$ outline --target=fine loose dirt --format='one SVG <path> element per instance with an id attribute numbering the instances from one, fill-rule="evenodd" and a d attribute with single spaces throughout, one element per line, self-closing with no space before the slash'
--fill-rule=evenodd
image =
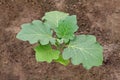
<path id="1" fill-rule="evenodd" d="M 120 80 L 120 4 L 120 0 L 0 0 L 0 80 Z M 33 50 L 34 45 L 30 45 L 28 42 L 24 42 L 17 39 L 16 40 L 16 35 L 20 30 L 20 25 L 27 22 L 31 22 L 32 20 L 39 19 L 43 16 L 45 12 L 52 11 L 57 10 L 67 12 L 73 15 L 73 14 L 77 15 L 79 30 L 75 33 L 78 34 L 90 34 L 95 35 L 100 43 L 104 48 L 104 60 L 103 64 L 99 67 L 93 67 L 93 68 L 89 70 L 83 69 L 82 65 L 76 66 L 71 65 L 67 66 L 64 66 L 58 63 L 50 63 L 50 64 L 43 62 L 45 63 L 36 62 L 35 58 L 35 54 Z"/>

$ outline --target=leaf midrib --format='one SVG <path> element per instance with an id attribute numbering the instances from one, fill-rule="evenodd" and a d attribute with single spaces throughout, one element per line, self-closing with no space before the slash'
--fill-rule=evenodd
<path id="1" fill-rule="evenodd" d="M 86 52 L 87 54 L 91 56 L 97 59 L 99 59 L 99 57 L 91 54 L 88 54 L 89 53 L 86 49 L 92 49 L 90 50 L 95 49 L 100 49 L 98 48 L 83 48 L 85 49 L 81 48 L 74 46 L 68 46 L 69 49 L 70 47 L 74 49 L 75 48 L 80 50 L 82 54 L 82 51 Z"/>

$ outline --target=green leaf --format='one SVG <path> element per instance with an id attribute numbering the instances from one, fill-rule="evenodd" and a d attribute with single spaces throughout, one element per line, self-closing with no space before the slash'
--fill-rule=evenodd
<path id="1" fill-rule="evenodd" d="M 48 44 L 49 42 L 54 43 L 55 43 L 55 38 L 52 38 L 52 35 L 53 33 L 50 29 L 49 25 L 45 24 L 44 24 L 39 20 L 35 20 L 31 23 L 23 24 L 22 26 L 22 30 L 17 34 L 17 38 L 24 41 L 28 41 L 32 44 L 37 43 L 39 40 L 41 44 L 44 45 Z"/>
<path id="2" fill-rule="evenodd" d="M 50 45 L 40 45 L 34 48 L 34 49 L 36 53 L 35 56 L 37 61 L 41 61 L 41 62 L 45 61 L 49 63 L 53 60 L 56 59 L 60 58 L 59 57 L 60 52 L 57 50 L 52 49 Z"/>
<path id="3" fill-rule="evenodd" d="M 57 39 L 58 44 L 63 44 L 63 39 Z"/>
<path id="4" fill-rule="evenodd" d="M 80 35 L 75 37 L 77 38 L 69 43 L 71 44 L 68 45 L 68 48 L 64 49 L 63 53 L 63 57 L 64 59 L 68 59 L 71 58 L 71 62 L 75 65 L 79 65 L 78 64 L 82 63 L 85 68 L 88 69 L 89 69 L 93 66 L 98 66 L 102 64 L 103 58 L 103 53 L 102 55 L 103 50 L 102 46 L 97 42 L 96 43 L 96 38 L 94 36 L 90 35 Z"/>
<path id="5" fill-rule="evenodd" d="M 69 15 L 70 14 L 58 11 L 53 11 L 45 13 L 45 15 L 42 19 L 43 21 L 44 19 L 46 23 L 50 24 L 52 29 L 54 29 L 59 26 L 58 25 L 59 20 L 63 19 Z"/>
<path id="6" fill-rule="evenodd" d="M 73 16 L 69 16 L 64 19 L 65 20 L 60 20 L 58 27 L 55 29 L 56 35 L 59 37 L 57 38 L 62 38 L 65 42 L 66 43 L 70 40 L 74 39 L 74 32 L 76 32 L 78 28 L 77 23 L 76 17 L 74 14 Z"/>
<path id="7" fill-rule="evenodd" d="M 63 65 L 66 66 L 68 65 L 70 61 L 68 60 L 64 60 L 62 56 L 61 54 L 58 59 L 53 61 L 58 62 Z"/>

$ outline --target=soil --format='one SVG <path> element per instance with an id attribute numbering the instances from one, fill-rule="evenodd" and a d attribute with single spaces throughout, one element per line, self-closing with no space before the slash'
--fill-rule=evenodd
<path id="1" fill-rule="evenodd" d="M 0 80 L 120 80 L 120 4 L 120 0 L 0 0 Z M 78 20 L 79 30 L 75 33 L 78 34 L 91 34 L 96 36 L 98 41 L 99 41 L 104 48 L 104 60 L 103 64 L 99 67 L 93 67 L 93 68 L 89 70 L 83 69 L 82 65 L 76 66 L 71 65 L 67 66 L 60 65 L 59 63 L 50 63 L 50 64 L 43 62 L 45 63 L 36 62 L 35 58 L 35 54 L 33 50 L 34 45 L 30 45 L 28 42 L 24 42 L 19 40 L 15 38 L 16 34 L 20 31 L 20 25 L 27 22 L 31 22 L 32 20 L 39 19 L 43 16 L 45 12 L 52 11 L 57 10 L 66 12 L 77 15 Z"/>

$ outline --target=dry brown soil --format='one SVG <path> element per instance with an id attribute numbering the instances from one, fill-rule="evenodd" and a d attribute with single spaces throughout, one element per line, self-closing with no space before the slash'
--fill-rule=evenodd
<path id="1" fill-rule="evenodd" d="M 0 80 L 120 80 L 120 0 L 0 0 Z M 19 40 L 15 38 L 16 34 L 20 31 L 20 25 L 27 22 L 30 22 L 35 19 L 39 19 L 43 16 L 45 12 L 51 11 L 53 10 L 57 10 L 66 12 L 77 15 L 79 30 L 75 33 L 78 34 L 91 34 L 96 36 L 98 41 L 99 41 L 104 48 L 104 61 L 102 66 L 98 67 L 93 67 L 93 68 L 89 70 L 85 70 L 81 65 L 77 66 L 70 65 L 65 67 L 66 66 L 61 65 L 58 63 L 40 63 L 36 62 L 33 49 L 34 45 L 30 45 L 28 42 L 24 42 Z"/>

